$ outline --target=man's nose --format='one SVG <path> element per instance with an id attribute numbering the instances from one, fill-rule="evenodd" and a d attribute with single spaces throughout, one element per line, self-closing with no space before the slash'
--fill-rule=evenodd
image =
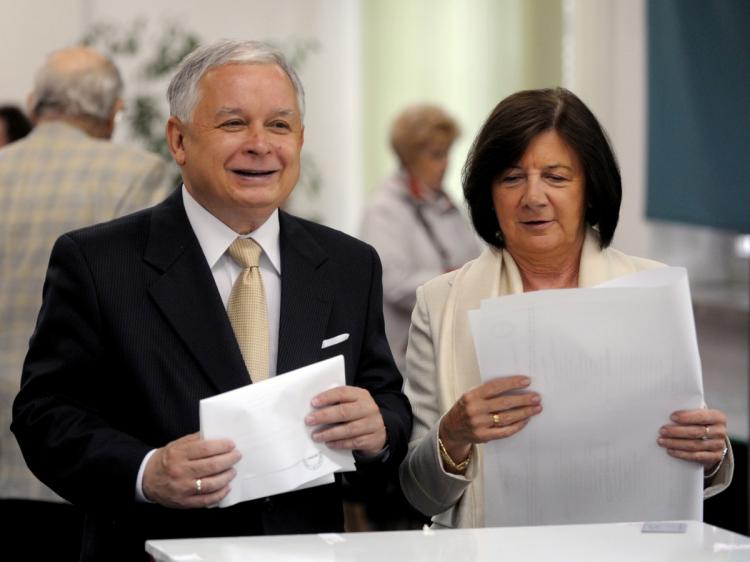
<path id="1" fill-rule="evenodd" d="M 253 126 L 248 128 L 248 130 L 243 141 L 243 151 L 255 154 L 265 154 L 269 153 L 271 149 L 271 145 L 268 132 L 262 126 Z"/>

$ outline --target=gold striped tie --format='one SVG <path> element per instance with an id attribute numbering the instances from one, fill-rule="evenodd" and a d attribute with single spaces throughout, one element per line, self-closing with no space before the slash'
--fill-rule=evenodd
<path id="1" fill-rule="evenodd" d="M 248 371 L 253 382 L 258 382 L 268 378 L 268 327 L 265 291 L 259 266 L 259 260 L 262 249 L 252 238 L 237 238 L 228 249 L 229 255 L 244 269 L 234 283 L 228 302 L 227 312 Z"/>

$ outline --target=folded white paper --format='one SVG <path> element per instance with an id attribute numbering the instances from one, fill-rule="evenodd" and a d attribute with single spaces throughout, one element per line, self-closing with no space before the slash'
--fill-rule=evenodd
<path id="1" fill-rule="evenodd" d="M 201 436 L 206 439 L 227 438 L 233 440 L 243 457 L 235 466 L 237 474 L 231 484 L 231 492 L 219 503 L 220 508 L 240 502 L 334 481 L 333 472 L 354 470 L 354 462 L 351 450 L 334 450 L 312 440 L 311 435 L 315 428 L 306 425 L 303 418 L 313 410 L 310 404 L 313 397 L 322 392 L 345 384 L 345 369 L 343 355 L 332 358 L 256 383 L 200 401 Z"/>
<path id="2" fill-rule="evenodd" d="M 672 411 L 703 406 L 701 372 L 686 271 L 677 267 L 643 271 L 593 289 L 570 289 L 533 292 L 482 301 L 480 310 L 469 313 L 482 378 L 521 374 L 531 377 L 531 389 L 541 393 L 543 409 L 518 435 L 485 444 L 484 471 L 487 526 L 594 523 L 625 521 L 702 519 L 702 466 L 672 458 L 656 443 L 659 428 L 668 422 Z"/>

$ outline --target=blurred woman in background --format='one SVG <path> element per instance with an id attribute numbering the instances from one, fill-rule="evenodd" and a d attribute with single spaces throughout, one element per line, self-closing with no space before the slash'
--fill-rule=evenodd
<path id="1" fill-rule="evenodd" d="M 383 263 L 384 309 L 386 333 L 399 368 L 403 369 L 411 312 L 416 302 L 416 288 L 439 274 L 455 269 L 479 254 L 480 246 L 467 220 L 443 189 L 443 180 L 448 164 L 450 150 L 460 131 L 455 120 L 440 108 L 432 105 L 414 105 L 403 110 L 394 121 L 391 131 L 391 144 L 401 168 L 385 181 L 373 197 L 364 214 L 361 237 L 375 247 Z"/>
<path id="2" fill-rule="evenodd" d="M 383 267 L 383 303 L 386 334 L 395 360 L 402 373 L 405 366 L 405 354 L 411 313 L 416 301 L 416 288 L 431 278 L 456 268 L 479 254 L 480 245 L 463 213 L 457 208 L 443 189 L 443 180 L 448 164 L 450 150 L 460 131 L 455 120 L 439 107 L 424 104 L 407 107 L 397 117 L 391 127 L 391 144 L 399 163 L 399 170 L 385 180 L 374 194 L 364 214 L 360 237 L 374 246 L 380 255 Z M 398 475 L 394 474 L 383 490 L 351 499 L 364 505 L 367 521 L 357 526 L 358 530 L 420 529 L 427 519 L 412 508 L 404 498 L 398 483 Z"/>

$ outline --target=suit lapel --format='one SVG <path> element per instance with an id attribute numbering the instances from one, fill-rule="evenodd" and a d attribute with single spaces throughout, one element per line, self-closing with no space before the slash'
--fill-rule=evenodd
<path id="1" fill-rule="evenodd" d="M 155 267 L 161 274 L 149 289 L 154 302 L 183 341 L 217 392 L 223 392 L 249 383 L 249 377 L 208 264 L 186 216 L 182 201 L 181 191 L 178 190 L 163 203 L 154 208 L 149 237 L 144 256 L 145 261 Z"/>
<path id="2" fill-rule="evenodd" d="M 279 336 L 277 362 L 277 372 L 280 374 L 319 360 L 322 340 L 324 339 L 333 299 L 333 288 L 327 275 L 330 265 L 326 253 L 311 236 L 298 219 L 280 211 L 281 283 L 281 298 Z"/>

